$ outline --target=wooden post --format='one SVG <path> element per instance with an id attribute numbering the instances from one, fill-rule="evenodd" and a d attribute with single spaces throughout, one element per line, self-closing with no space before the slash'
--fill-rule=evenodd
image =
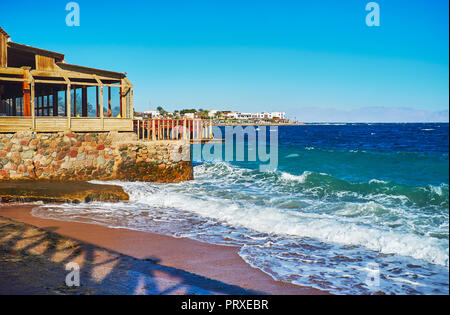
<path id="1" fill-rule="evenodd" d="M 31 108 L 32 126 L 32 128 L 33 132 L 36 128 L 35 108 L 35 85 L 34 81 L 35 80 L 31 81 L 30 92 L 30 98 L 31 98 L 30 102 Z"/>
<path id="2" fill-rule="evenodd" d="M 67 127 L 69 131 L 71 128 L 71 91 L 71 85 L 69 82 L 67 85 L 66 93 L 67 95 L 66 100 L 67 118 Z"/>
<path id="3" fill-rule="evenodd" d="M 24 81 L 23 84 L 23 94 L 24 102 L 23 100 L 24 106 L 24 116 L 27 117 L 31 116 L 31 107 L 30 84 L 28 81 Z M 26 75 L 23 76 L 26 77 Z"/>
<path id="4" fill-rule="evenodd" d="M 197 136 L 197 122 L 194 118 L 193 123 L 193 140 L 196 140 Z"/>
<path id="5" fill-rule="evenodd" d="M 31 97 L 30 92 L 31 94 L 30 88 L 30 84 L 28 81 L 24 81 L 23 84 L 23 94 L 24 102 L 23 100 L 24 106 L 24 116 L 27 117 L 31 116 Z"/>
<path id="6" fill-rule="evenodd" d="M 109 85 L 108 90 L 108 117 L 111 117 L 112 116 L 111 101 L 111 88 Z"/>
<path id="7" fill-rule="evenodd" d="M 99 100 L 100 102 L 100 116 L 101 120 L 102 130 L 104 129 L 104 110 L 103 108 L 104 94 L 103 95 L 104 92 L 102 84 L 99 88 L 100 92 Z"/>
<path id="8" fill-rule="evenodd" d="M 175 121 L 175 125 L 174 129 L 173 136 L 175 140 L 179 140 L 179 121 L 177 118 Z M 175 131 L 176 129 L 176 133 Z"/>
<path id="9" fill-rule="evenodd" d="M 163 140 L 166 140 L 166 135 L 167 137 L 166 132 L 167 122 L 164 118 L 163 123 L 163 132 L 162 137 L 163 135 Z"/>
<path id="10" fill-rule="evenodd" d="M 67 92 L 67 88 L 65 91 L 65 98 L 64 102 L 65 102 L 64 112 L 64 116 L 67 117 L 68 113 L 67 108 L 67 99 L 68 97 Z"/>
<path id="11" fill-rule="evenodd" d="M 157 123 L 156 130 L 157 130 L 156 135 L 156 140 L 160 140 L 160 131 L 159 133 L 160 129 L 160 121 L 159 119 L 155 122 Z"/>
<path id="12" fill-rule="evenodd" d="M 119 112 L 121 119 L 123 116 L 123 112 L 122 108 L 123 104 L 123 97 L 122 95 L 123 91 L 122 82 L 119 90 L 120 107 L 119 105 L 120 114 Z M 121 81 L 123 81 L 122 79 Z"/>
<path id="13" fill-rule="evenodd" d="M 152 140 L 155 141 L 156 139 L 156 134 L 155 125 L 155 121 L 156 120 L 152 119 Z"/>
<path id="14" fill-rule="evenodd" d="M 200 137 L 198 138 L 202 139 L 205 138 L 204 135 L 204 127 L 203 120 L 202 118 L 199 122 L 200 133 Z"/>
<path id="15" fill-rule="evenodd" d="M 126 94 L 130 93 L 130 88 L 127 83 L 127 80 L 125 79 L 121 79 L 120 94 L 120 114 L 121 118 L 131 118 L 129 117 L 128 116 L 128 112 L 126 106 L 127 105 Z"/>
<path id="16" fill-rule="evenodd" d="M 132 118 L 134 117 L 133 106 L 133 86 L 129 79 L 125 77 L 123 80 L 123 81 L 125 84 L 127 90 L 126 94 L 129 96 L 124 96 L 125 103 L 124 104 L 124 114 L 126 117 L 127 118 Z"/>
<path id="17" fill-rule="evenodd" d="M 22 85 L 23 91 L 23 108 L 24 106 L 23 113 L 24 111 L 23 116 L 26 117 L 30 117 L 31 115 L 31 90 L 30 83 L 32 80 L 32 78 L 30 74 L 29 71 L 32 68 L 28 67 L 22 67 L 23 71 L 23 79 L 28 79 L 25 81 L 23 81 L 23 87 Z M 31 81 L 30 78 L 31 77 Z"/>
<path id="18" fill-rule="evenodd" d="M 175 131 L 175 124 L 176 126 L 175 120 L 172 120 L 172 125 L 171 136 L 171 140 L 174 140 L 175 134 L 174 129 Z"/>
<path id="19" fill-rule="evenodd" d="M 167 140 L 168 139 L 168 135 L 167 132 L 169 129 L 169 122 L 166 118 L 164 121 L 164 140 Z"/>
<path id="20" fill-rule="evenodd" d="M 214 138 L 212 137 L 213 131 L 213 121 L 211 118 L 209 126 L 208 138 L 210 139 Z"/>
<path id="21" fill-rule="evenodd" d="M 9 39 L 9 35 L 7 35 L 0 33 L 0 67 L 8 67 L 7 56 L 7 44 Z"/>
<path id="22" fill-rule="evenodd" d="M 137 131 L 138 141 L 140 138 L 140 120 L 137 120 Z"/>
<path id="23" fill-rule="evenodd" d="M 99 103 L 100 105 L 99 100 L 99 96 L 100 98 L 99 91 L 99 86 L 96 86 L 96 117 L 100 118 L 100 115 L 99 110 L 100 112 Z"/>
<path id="24" fill-rule="evenodd" d="M 73 111 L 73 116 L 76 117 L 77 115 L 77 111 L 76 107 L 77 103 L 76 96 L 77 98 L 76 92 L 76 88 L 75 86 L 73 90 L 74 94 L 74 98 Z"/>

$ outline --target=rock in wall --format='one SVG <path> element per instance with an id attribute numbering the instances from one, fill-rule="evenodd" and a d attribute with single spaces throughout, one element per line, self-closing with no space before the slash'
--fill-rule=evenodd
<path id="1" fill-rule="evenodd" d="M 115 132 L 103 133 L 42 133 L 18 132 L 11 134 L 0 134 L 0 180 L 61 180 L 68 181 L 107 180 L 142 181 L 148 181 L 165 183 L 191 180 L 193 176 L 189 141 L 139 141 L 134 133 L 119 133 Z"/>

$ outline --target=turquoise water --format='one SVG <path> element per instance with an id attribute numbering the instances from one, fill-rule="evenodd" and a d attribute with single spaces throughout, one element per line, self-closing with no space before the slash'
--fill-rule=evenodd
<path id="1" fill-rule="evenodd" d="M 87 205 L 44 206 L 34 211 L 35 216 L 92 223 L 191 238 L 206 242 L 240 247 L 240 256 L 252 266 L 260 269 L 276 279 L 300 285 L 307 285 L 340 294 L 449 294 L 449 195 L 448 124 L 345 124 L 343 125 L 287 126 L 278 128 L 278 169 L 271 171 L 260 171 L 258 161 L 196 161 L 194 169 L 195 180 L 178 184 L 126 183 L 117 182 L 131 195 L 130 203 L 111 205 L 100 204 Z"/>

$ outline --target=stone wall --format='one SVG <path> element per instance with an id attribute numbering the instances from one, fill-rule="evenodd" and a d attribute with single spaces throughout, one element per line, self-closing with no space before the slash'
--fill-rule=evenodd
<path id="1" fill-rule="evenodd" d="M 0 134 L 0 180 L 67 180 L 72 181 L 109 180 L 167 182 L 176 182 L 193 179 L 192 166 L 190 159 L 190 144 L 185 141 L 138 141 L 135 133 L 42 133 L 19 132 L 12 134 Z"/>

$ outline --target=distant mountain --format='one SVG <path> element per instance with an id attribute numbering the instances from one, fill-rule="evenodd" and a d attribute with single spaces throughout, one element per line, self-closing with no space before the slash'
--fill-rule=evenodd
<path id="1" fill-rule="evenodd" d="M 294 117 L 301 122 L 449 122 L 449 110 L 436 111 L 422 110 L 407 108 L 372 107 L 366 107 L 350 110 L 343 110 L 328 108 L 323 108 L 308 107 L 304 108 L 289 109 L 289 118 L 293 119 Z"/>

